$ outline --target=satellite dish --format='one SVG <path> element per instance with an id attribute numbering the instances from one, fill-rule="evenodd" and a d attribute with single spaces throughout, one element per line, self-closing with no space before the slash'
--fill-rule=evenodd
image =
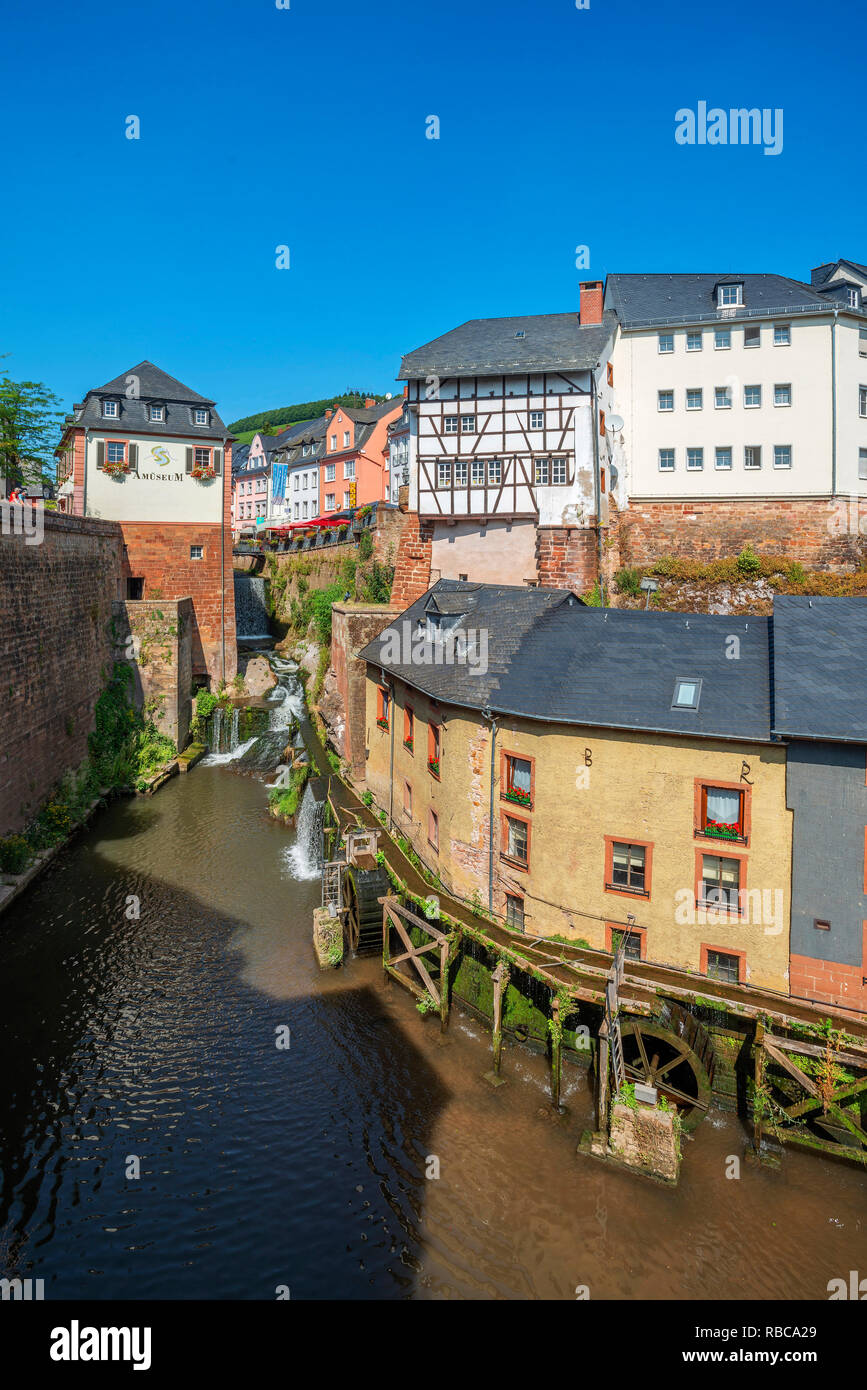
<path id="1" fill-rule="evenodd" d="M 624 426 L 624 422 L 623 418 L 616 414 L 615 414 L 608 417 L 608 425 L 613 432 L 618 432 L 622 430 Z"/>

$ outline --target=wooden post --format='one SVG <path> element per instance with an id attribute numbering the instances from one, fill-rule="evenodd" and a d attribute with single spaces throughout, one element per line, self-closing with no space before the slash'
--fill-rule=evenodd
<path id="1" fill-rule="evenodd" d="M 562 1043 L 560 1025 L 560 1002 L 557 995 L 553 995 L 551 1003 L 553 1028 L 551 1032 L 551 1076 L 552 1104 L 555 1110 L 560 1110 L 561 1071 L 561 1053 Z"/>
<path id="2" fill-rule="evenodd" d="M 389 971 L 390 957 L 390 920 L 387 902 L 383 901 L 383 936 L 382 959 L 384 972 L 388 975 Z"/>
<path id="3" fill-rule="evenodd" d="M 493 1076 L 498 1080 L 500 1076 L 502 1045 L 502 999 L 509 980 L 509 968 L 501 959 L 491 975 L 494 987 L 493 1004 L 493 1028 L 492 1037 L 493 1059 Z"/>
<path id="4" fill-rule="evenodd" d="M 597 1060 L 597 1129 L 600 1134 L 606 1135 L 608 1127 L 609 1083 L 610 1072 L 608 1024 L 603 1020 L 598 1035 Z"/>
<path id="5" fill-rule="evenodd" d="M 447 1030 L 449 1018 L 450 998 L 449 980 L 450 950 L 451 943 L 447 940 L 443 940 L 440 944 L 440 999 L 441 1031 L 443 1035 Z"/>
<path id="6" fill-rule="evenodd" d="M 763 1090 L 766 1056 L 764 1045 L 764 1037 L 765 1029 L 762 1020 L 757 1018 L 754 1040 L 754 1084 L 753 1141 L 755 1152 L 761 1154 L 763 1126 L 761 1108 L 764 1104 Z"/>

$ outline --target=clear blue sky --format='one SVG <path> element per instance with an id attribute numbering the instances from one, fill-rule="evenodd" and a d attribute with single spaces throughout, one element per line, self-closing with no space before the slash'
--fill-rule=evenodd
<path id="1" fill-rule="evenodd" d="M 770 270 L 808 279 L 810 266 L 844 255 L 866 263 L 863 164 L 863 70 L 858 13 L 850 4 L 736 0 L 724 7 L 596 0 L 583 12 L 570 0 L 294 0 L 285 12 L 269 0 L 139 0 L 138 4 L 5 0 L 0 59 L 0 107 L 5 150 L 0 249 L 0 348 L 11 376 L 45 381 L 66 403 L 146 357 L 216 401 L 225 419 L 346 389 L 394 390 L 400 355 L 469 318 L 573 309 L 579 279 L 618 270 Z M 774 158 L 757 148 L 681 147 L 674 140 L 674 112 L 704 100 L 710 105 L 784 108 L 784 149 Z M 591 247 L 590 272 L 576 271 L 574 248 Z M 140 116 L 141 140 L 125 139 L 125 117 Z M 291 269 L 275 269 L 275 247 L 290 246 Z M 441 120 L 441 140 L 425 139 L 425 117 Z"/>

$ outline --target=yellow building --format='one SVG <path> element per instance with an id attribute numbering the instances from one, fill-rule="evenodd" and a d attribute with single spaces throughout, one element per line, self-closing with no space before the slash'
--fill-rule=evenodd
<path id="1" fill-rule="evenodd" d="M 568 592 L 442 581 L 367 647 L 367 785 L 394 825 L 452 892 L 489 908 L 527 934 L 568 937 L 610 951 L 628 929 L 628 955 L 788 993 L 792 817 L 786 806 L 786 749 L 770 735 L 769 619 L 590 609 Z"/>

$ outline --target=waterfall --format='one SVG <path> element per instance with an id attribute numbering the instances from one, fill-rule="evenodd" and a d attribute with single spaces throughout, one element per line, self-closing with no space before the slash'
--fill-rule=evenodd
<path id="1" fill-rule="evenodd" d="M 286 851 L 285 858 L 292 877 L 301 881 L 311 881 L 320 877 L 323 862 L 322 845 L 325 802 L 316 799 L 312 786 L 309 782 L 305 788 L 296 822 L 296 840 L 294 845 Z"/>
<path id="2" fill-rule="evenodd" d="M 222 707 L 216 706 L 213 711 L 211 718 L 209 748 L 211 753 L 218 753 L 221 751 L 222 715 Z"/>
<path id="3" fill-rule="evenodd" d="M 236 631 L 239 641 L 262 640 L 270 638 L 269 622 L 266 602 L 265 579 L 258 576 L 234 575 L 234 588 L 236 619 Z"/>
<path id="4" fill-rule="evenodd" d="M 230 731 L 229 751 L 235 751 L 238 746 L 239 712 L 239 708 L 235 706 L 232 712 L 231 733 Z"/>

